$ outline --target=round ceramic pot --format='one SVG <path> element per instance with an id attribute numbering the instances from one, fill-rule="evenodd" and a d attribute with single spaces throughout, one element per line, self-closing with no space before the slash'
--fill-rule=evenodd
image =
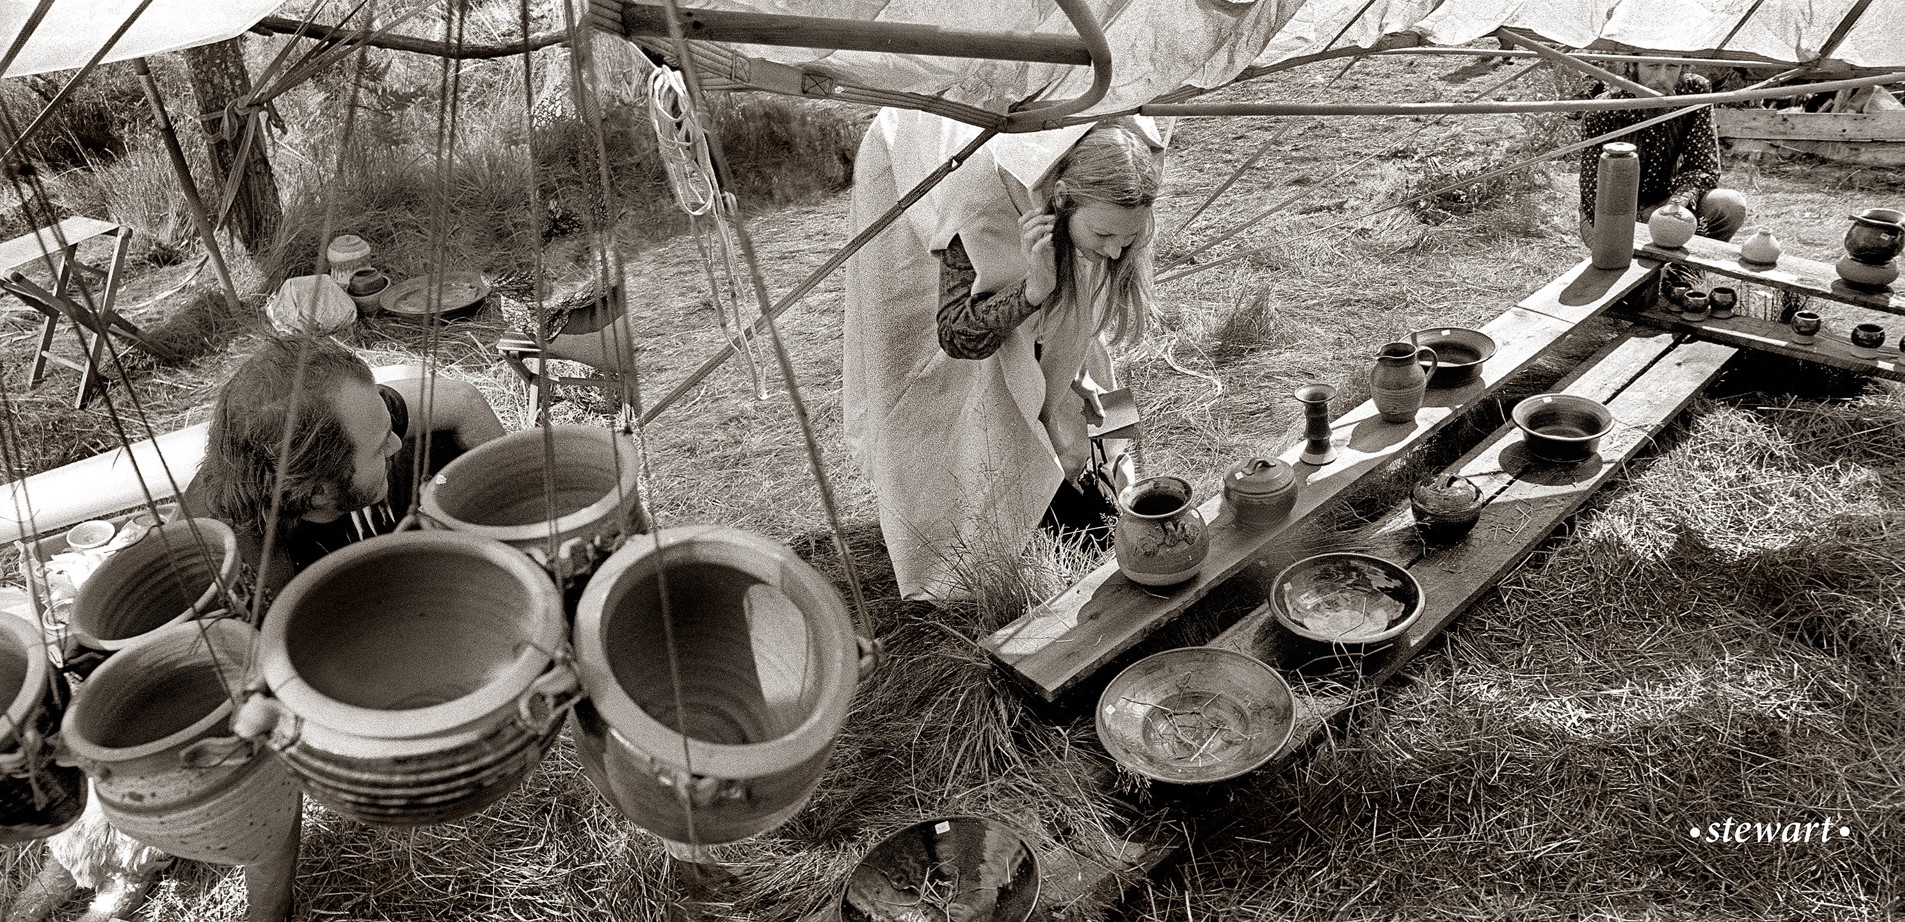
<path id="1" fill-rule="evenodd" d="M 1689 290 L 1684 294 L 1681 309 L 1682 317 L 1689 320 L 1703 320 L 1709 315 L 1709 301 L 1707 293 L 1697 290 Z"/>
<path id="2" fill-rule="evenodd" d="M 225 523 L 209 518 L 186 518 L 160 524 L 107 559 L 81 587 L 74 604 L 71 628 L 81 644 L 98 650 L 116 651 L 148 632 L 228 608 L 242 609 L 246 594 L 240 578 L 241 566 L 235 534 Z"/>
<path id="3" fill-rule="evenodd" d="M 1850 331 L 1848 337 L 1855 353 L 1864 357 L 1875 357 L 1885 338 L 1884 328 L 1877 323 L 1857 323 Z"/>
<path id="4" fill-rule="evenodd" d="M 569 668 L 562 597 L 549 576 L 524 555 L 498 542 L 450 531 L 398 532 L 358 542 L 323 558 L 289 582 L 266 616 L 259 662 L 268 691 L 246 700 L 238 730 L 249 738 L 269 740 L 312 798 L 365 823 L 403 827 L 451 821 L 477 813 L 515 788 L 533 771 L 560 730 L 562 713 L 575 694 L 575 673 Z"/>
<path id="5" fill-rule="evenodd" d="M 1818 313 L 1807 310 L 1801 310 L 1794 313 L 1790 325 L 1795 335 L 1795 341 L 1804 344 L 1813 342 L 1815 336 L 1823 329 L 1823 319 Z"/>
<path id="6" fill-rule="evenodd" d="M 811 798 L 848 712 L 861 672 L 860 650 L 845 603 L 830 583 L 786 547 L 745 531 L 715 525 L 665 529 L 625 544 L 591 578 L 578 604 L 572 640 L 585 697 L 570 715 L 575 748 L 592 783 L 628 820 L 668 841 L 693 846 L 717 845 L 760 835 L 784 823 Z"/>
<path id="7" fill-rule="evenodd" d="M 1408 342 L 1390 342 L 1380 348 L 1369 378 L 1372 399 L 1383 421 L 1394 423 L 1411 423 L 1422 404 L 1429 380 L 1439 366 L 1439 359 L 1434 349 Z"/>
<path id="8" fill-rule="evenodd" d="M 592 425 L 554 424 L 504 435 L 463 454 L 441 470 L 422 490 L 421 512 L 426 521 L 443 528 L 505 543 L 527 554 L 567 585 L 587 575 L 629 534 L 646 531 L 649 524 L 640 499 L 638 453 L 631 436 Z"/>
<path id="9" fill-rule="evenodd" d="M 1298 493 L 1298 483 L 1294 470 L 1279 459 L 1253 458 L 1230 467 L 1224 479 L 1223 497 L 1234 521 L 1244 525 L 1257 526 L 1273 524 L 1285 520 L 1294 509 Z"/>
<path id="10" fill-rule="evenodd" d="M 1418 532 L 1426 545 L 1445 546 L 1458 543 L 1465 538 L 1477 523 L 1484 505 L 1479 489 L 1470 481 L 1458 477 L 1446 486 L 1439 486 L 1432 481 L 1417 485 L 1411 492 L 1411 506 Z"/>
<path id="11" fill-rule="evenodd" d="M 1208 527 L 1194 503 L 1189 482 L 1171 475 L 1143 479 L 1125 488 L 1118 497 L 1120 512 L 1114 534 L 1114 552 L 1120 570 L 1127 579 L 1142 585 L 1173 585 L 1194 577 L 1209 551 Z"/>
<path id="12" fill-rule="evenodd" d="M 64 711 L 68 690 L 65 680 L 49 663 L 40 629 L 20 618 L 0 614 L 0 701 L 8 702 L 3 733 L 0 737 L 0 844 L 16 844 L 50 836 L 64 830 L 79 818 L 88 798 L 85 774 L 76 766 L 55 764 L 52 741 Z"/>
<path id="13" fill-rule="evenodd" d="M 250 865 L 275 855 L 300 821 L 300 800 L 297 786 L 282 764 L 230 731 L 234 708 L 257 643 L 257 631 L 234 618 L 174 625 L 151 632 L 107 658 L 86 680 L 75 695 L 61 727 L 67 755 L 90 775 L 103 813 L 114 826 L 133 839 L 171 855 L 222 864 Z"/>
<path id="14" fill-rule="evenodd" d="M 1713 286 L 1707 294 L 1712 318 L 1723 319 L 1732 317 L 1738 304 L 1738 294 L 1736 289 L 1730 286 Z"/>
<path id="15" fill-rule="evenodd" d="M 1887 263 L 1896 257 L 1905 246 L 1905 212 L 1886 208 L 1869 208 L 1851 217 L 1852 223 L 1844 238 L 1844 245 L 1849 257 L 1860 262 L 1876 265 Z"/>
<path id="16" fill-rule="evenodd" d="M 1739 246 L 1740 259 L 1745 262 L 1760 265 L 1775 265 L 1783 252 L 1777 239 L 1770 231 L 1763 228 L 1757 228 L 1752 230 Z"/>
<path id="17" fill-rule="evenodd" d="M 1873 292 L 1886 290 L 1898 277 L 1900 271 L 1895 262 L 1891 261 L 1876 264 L 1857 260 L 1849 256 L 1840 259 L 1835 265 L 1835 270 L 1845 284 L 1857 290 Z"/>
<path id="18" fill-rule="evenodd" d="M 1667 248 L 1681 248 L 1695 235 L 1698 219 L 1690 210 L 1676 203 L 1669 203 L 1655 210 L 1648 220 L 1652 240 L 1655 245 Z"/>

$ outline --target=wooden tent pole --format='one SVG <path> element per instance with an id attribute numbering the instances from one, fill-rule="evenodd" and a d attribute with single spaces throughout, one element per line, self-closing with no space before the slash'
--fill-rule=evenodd
<path id="1" fill-rule="evenodd" d="M 1582 60 L 1642 63 L 1668 63 L 1692 66 L 1721 66 L 1748 69 L 1777 70 L 1789 68 L 1790 63 L 1753 59 L 1740 59 L 1721 57 L 1707 58 L 1683 55 L 1654 55 L 1580 51 L 1572 53 L 1572 57 Z M 1375 53 L 1381 56 L 1426 56 L 1431 55 L 1481 57 L 1526 58 L 1535 57 L 1535 53 L 1524 50 L 1429 46 L 1392 47 Z"/>
<path id="2" fill-rule="evenodd" d="M 1194 103 L 1156 104 L 1137 107 L 1137 114 L 1159 117 L 1196 116 L 1257 116 L 1332 115 L 1337 116 L 1546 113 L 1668 108 L 1792 97 L 1813 93 L 1905 82 L 1905 72 L 1893 72 L 1871 76 L 1804 84 L 1716 93 L 1679 95 L 1655 98 L 1590 100 L 1530 100 L 1472 103 L 1392 103 L 1368 104 L 1324 103 Z"/>
<path id="3" fill-rule="evenodd" d="M 1633 80 L 1505 29 L 1495 32 L 1501 42 L 1531 51 L 1554 65 L 1597 78 L 1610 85 L 1625 89 L 1639 97 L 1660 97 L 1664 94 Z"/>
<path id="4" fill-rule="evenodd" d="M 190 174 L 189 164 L 166 111 L 159 88 L 149 69 L 146 58 L 133 59 L 133 67 L 140 79 L 146 99 L 156 121 L 188 210 L 205 246 L 208 258 L 221 284 L 227 305 L 235 315 L 242 313 L 243 306 L 217 241 L 214 226 Z"/>
<path id="5" fill-rule="evenodd" d="M 1022 61 L 1082 65 L 1093 63 L 1085 42 L 1075 37 L 946 29 L 923 24 L 857 20 L 711 9 L 680 9 L 678 26 L 689 40 Z M 671 35 L 668 10 L 656 4 L 622 2 L 619 9 L 623 36 L 661 37 Z M 594 6 L 604 6 L 603 0 L 592 0 Z"/>

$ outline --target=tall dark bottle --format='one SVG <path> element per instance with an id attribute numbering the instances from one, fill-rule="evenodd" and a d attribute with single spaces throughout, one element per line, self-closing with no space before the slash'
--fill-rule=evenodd
<path id="1" fill-rule="evenodd" d="M 1611 142 L 1604 144 L 1597 168 L 1595 213 L 1591 244 L 1591 262 L 1595 268 L 1615 270 L 1628 268 L 1632 261 L 1640 168 L 1636 147 L 1632 143 Z"/>

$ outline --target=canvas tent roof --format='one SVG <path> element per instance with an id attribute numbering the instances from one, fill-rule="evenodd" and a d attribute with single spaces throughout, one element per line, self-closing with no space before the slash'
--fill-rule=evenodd
<path id="1" fill-rule="evenodd" d="M 1229 84 L 1250 69 L 1346 46 L 1371 47 L 1386 36 L 1415 35 L 1425 44 L 1459 46 L 1506 26 L 1571 47 L 1608 44 L 1659 51 L 1714 51 L 1781 62 L 1880 68 L 1905 66 L 1905 0 L 1078 0 L 1102 24 L 1113 58 L 1111 89 L 1087 114 L 1125 111 L 1169 95 L 1183 96 Z M 713 64 L 713 85 L 760 85 L 758 73 L 790 69 L 888 93 L 905 93 L 996 112 L 1035 95 L 1060 99 L 1082 95 L 1091 82 L 1090 68 L 1071 65 L 806 48 L 696 43 L 698 59 Z M 1072 36 L 1076 32 L 1055 0 L 691 0 L 688 8 L 921 24 L 959 30 Z M 153 0 L 106 59 L 118 60 L 214 42 L 240 34 L 281 6 L 285 0 Z M 4 73 L 9 76 L 82 66 L 141 0 L 52 0 L 48 13 Z M 0 0 L 0 40 L 9 46 L 43 0 Z M 597 2 L 593 14 L 602 25 L 603 9 L 614 4 Z"/>
<path id="2" fill-rule="evenodd" d="M 108 62 L 132 59 L 218 42 L 240 35 L 287 0 L 152 0 L 102 60 Z M 48 5 L 42 17 L 0 76 L 13 77 L 83 67 L 140 6 L 140 0 L 59 0 Z M 0 0 L 0 48 L 11 48 L 43 4 L 38 0 Z"/>

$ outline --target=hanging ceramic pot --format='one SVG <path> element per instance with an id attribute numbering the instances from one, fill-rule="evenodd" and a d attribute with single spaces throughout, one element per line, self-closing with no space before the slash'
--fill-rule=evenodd
<path id="1" fill-rule="evenodd" d="M 565 615 L 557 586 L 531 559 L 499 542 L 454 532 L 412 531 L 379 536 L 350 545 L 319 560 L 288 583 L 266 617 L 259 660 L 267 690 L 247 699 L 236 730 L 248 738 L 269 741 L 312 798 L 362 822 L 398 827 L 447 822 L 472 815 L 509 793 L 533 771 L 555 738 L 576 686 L 564 636 Z"/>
<path id="2" fill-rule="evenodd" d="M 742 530 L 713 526 L 669 528 L 628 542 L 591 577 L 577 607 L 572 641 L 585 698 L 575 706 L 570 723 L 578 755 L 594 787 L 634 824 L 690 850 L 761 835 L 786 821 L 810 799 L 842 727 L 864 665 L 846 604 L 828 581 L 786 547 Z"/>
<path id="3" fill-rule="evenodd" d="M 257 631 L 234 618 L 173 625 L 150 632 L 107 658 L 86 680 L 75 695 L 62 724 L 62 742 L 69 756 L 90 775 L 103 812 L 112 825 L 137 841 L 175 856 L 222 864 L 250 865 L 274 856 L 300 821 L 299 789 L 281 763 L 232 733 L 231 720 L 257 644 Z"/>
<path id="4" fill-rule="evenodd" d="M 39 627 L 20 618 L 0 613 L 0 702 L 6 702 L 5 727 L 0 729 L 0 845 L 21 843 L 57 834 L 78 819 L 86 804 L 88 787 L 83 772 L 76 766 L 55 764 L 53 739 L 64 711 L 68 690 L 61 673 L 51 667 Z"/>
<path id="5" fill-rule="evenodd" d="M 1158 476 L 1134 482 L 1118 495 L 1120 511 L 1114 534 L 1114 549 L 1118 567 L 1125 577 L 1138 584 L 1154 586 L 1173 585 L 1194 577 L 1209 551 L 1208 527 L 1194 502 L 1190 483 L 1174 476 Z"/>
<path id="6" fill-rule="evenodd" d="M 243 610 L 247 594 L 243 581 L 236 537 L 228 525 L 211 518 L 187 518 L 161 524 L 108 558 L 81 587 L 75 601 L 70 626 L 82 646 L 108 651 L 120 649 L 145 633 L 225 609 Z"/>
<path id="7" fill-rule="evenodd" d="M 584 577 L 629 534 L 647 531 L 648 520 L 640 500 L 638 451 L 630 435 L 594 426 L 571 424 L 553 424 L 512 433 L 480 445 L 446 465 L 423 489 L 420 512 L 428 524 L 505 543 L 533 557 L 566 585 Z"/>
<path id="8" fill-rule="evenodd" d="M 1412 423 L 1422 404 L 1430 378 L 1439 366 L 1439 360 L 1434 349 L 1409 342 L 1398 341 L 1384 344 L 1380 349 L 1370 375 L 1371 398 L 1384 421 L 1392 423 Z"/>

